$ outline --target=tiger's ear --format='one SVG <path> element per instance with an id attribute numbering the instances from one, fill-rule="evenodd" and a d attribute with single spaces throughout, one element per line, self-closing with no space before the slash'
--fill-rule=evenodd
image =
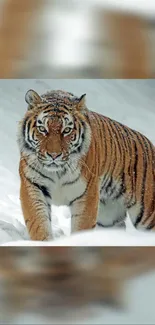
<path id="1" fill-rule="evenodd" d="M 79 98 L 78 103 L 77 107 L 78 109 L 78 110 L 82 111 L 86 109 L 86 94 L 84 94 Z"/>
<path id="2" fill-rule="evenodd" d="M 29 107 L 28 109 L 32 109 L 34 106 L 42 101 L 41 98 L 34 90 L 30 89 L 31 90 L 28 90 L 25 96 L 25 101 L 28 103 Z"/>

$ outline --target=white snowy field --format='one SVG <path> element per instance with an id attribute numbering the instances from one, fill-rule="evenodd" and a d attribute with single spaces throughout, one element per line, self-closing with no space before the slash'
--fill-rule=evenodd
<path id="1" fill-rule="evenodd" d="M 78 95 L 85 93 L 87 94 L 87 104 L 89 108 L 115 119 L 129 126 L 138 130 L 148 136 L 155 144 L 155 133 L 154 129 L 155 119 L 155 111 L 154 107 L 155 103 L 155 80 L 102 80 L 72 79 L 35 80 L 31 79 L 21 80 L 0 80 L 0 119 L 1 123 L 0 132 L 0 244 L 5 244 L 12 241 L 16 241 L 28 239 L 28 235 L 25 228 L 19 200 L 19 177 L 18 173 L 19 153 L 16 141 L 16 135 L 18 122 L 23 116 L 27 106 L 24 99 L 26 91 L 31 88 L 41 94 L 51 89 L 63 89 L 74 93 Z M 55 207 L 53 211 L 53 222 L 52 226 L 56 237 L 60 235 L 62 230 L 66 236 L 70 234 L 70 219 L 68 210 L 63 208 L 58 209 Z M 138 245 L 154 245 L 155 240 L 153 235 L 148 239 L 145 238 L 137 239 L 137 232 L 133 232 L 130 226 L 126 229 L 130 231 L 127 237 L 121 233 L 122 245 L 136 245 L 135 239 Z M 85 236 L 75 234 L 73 239 L 61 239 L 56 243 L 71 245 L 74 243 L 81 245 L 93 245 L 90 239 L 86 240 L 90 235 Z M 116 245 L 117 240 L 114 240 L 113 232 L 109 241 L 101 241 L 100 245 Z M 109 238 L 108 233 L 102 238 Z M 95 244 L 99 246 L 99 239 Z M 121 239 L 119 239 L 119 245 L 121 245 Z M 120 236 L 116 234 L 117 239 Z"/>

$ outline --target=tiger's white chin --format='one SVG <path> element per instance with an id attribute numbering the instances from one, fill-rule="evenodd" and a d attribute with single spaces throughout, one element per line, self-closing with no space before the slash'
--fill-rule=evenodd
<path id="1" fill-rule="evenodd" d="M 42 162 L 41 164 L 43 165 L 44 169 L 45 169 L 51 172 L 51 171 L 54 172 L 60 171 L 64 168 L 65 164 L 65 163 L 58 165 L 52 162 L 53 163 L 48 163 Z"/>

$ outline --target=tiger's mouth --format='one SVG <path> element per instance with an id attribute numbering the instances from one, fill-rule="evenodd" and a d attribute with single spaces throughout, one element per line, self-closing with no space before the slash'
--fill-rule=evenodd
<path id="1" fill-rule="evenodd" d="M 49 170 L 49 169 L 55 171 L 61 170 L 66 164 L 66 161 L 62 160 L 56 161 L 51 161 L 53 160 L 49 161 L 48 159 L 43 159 L 39 157 L 37 157 L 39 162 L 40 162 L 43 167 Z"/>

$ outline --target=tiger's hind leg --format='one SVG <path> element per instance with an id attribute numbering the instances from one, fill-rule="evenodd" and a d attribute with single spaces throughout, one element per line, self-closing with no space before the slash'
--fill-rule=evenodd
<path id="1" fill-rule="evenodd" d="M 144 212 L 142 215 L 141 209 L 139 204 L 136 204 L 131 208 L 127 210 L 127 215 L 130 220 L 132 224 L 136 231 L 137 230 L 145 231 L 148 230 L 155 231 L 155 210 L 150 216 L 146 216 Z"/>
<path id="2" fill-rule="evenodd" d="M 100 201 L 98 214 L 97 221 L 97 225 L 98 227 L 109 228 L 118 228 L 125 229 L 126 227 L 125 223 L 126 215 L 126 211 L 122 201 L 121 202 L 109 200 L 108 202 L 104 203 Z"/>

